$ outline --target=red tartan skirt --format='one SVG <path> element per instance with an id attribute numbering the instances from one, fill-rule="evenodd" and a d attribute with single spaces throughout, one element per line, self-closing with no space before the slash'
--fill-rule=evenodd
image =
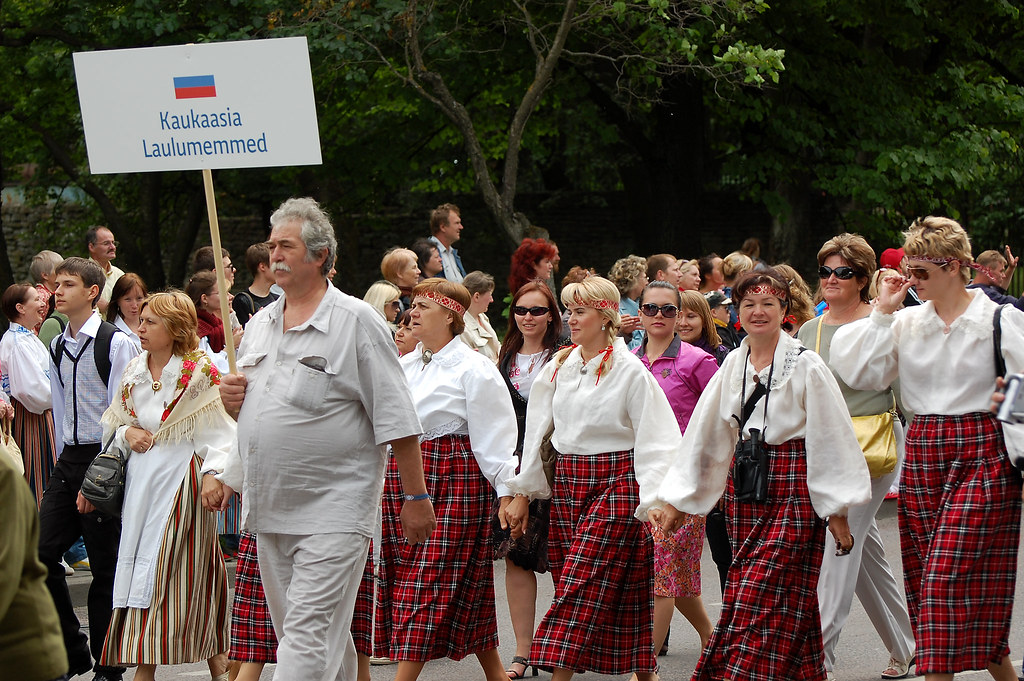
<path id="1" fill-rule="evenodd" d="M 805 443 L 803 439 L 795 439 L 776 446 L 768 445 L 769 475 L 768 502 L 735 502 L 732 473 L 728 478 L 724 500 L 733 555 L 724 594 L 721 616 L 693 674 L 693 680 L 765 681 L 775 679 L 820 681 L 826 678 L 819 611 L 816 591 L 825 536 L 825 524 L 815 513 L 808 493 Z"/>
<path id="2" fill-rule="evenodd" d="M 357 653 L 368 656 L 374 656 L 373 639 L 373 627 L 375 594 L 374 577 L 374 547 L 371 541 L 367 559 L 357 593 L 352 623 L 350 630 Z"/>
<path id="3" fill-rule="evenodd" d="M 633 517 L 639 502 L 639 489 L 634 475 L 632 451 L 593 455 L 560 454 L 556 466 L 549 525 L 549 560 L 555 587 L 553 603 L 537 629 L 530 654 L 530 663 L 540 666 L 613 675 L 656 671 L 652 637 L 653 619 L 653 544 L 648 526 Z"/>
<path id="4" fill-rule="evenodd" d="M 389 461 L 382 503 L 383 519 L 380 568 L 374 624 L 374 655 L 395 660 L 424 661 L 446 657 L 457 660 L 498 646 L 493 576 L 490 513 L 494 492 L 478 467 L 467 435 L 450 435 L 421 442 L 424 474 L 438 525 L 426 543 L 410 546 L 402 536 L 399 519 L 404 496 L 395 457 Z"/>
<path id="5" fill-rule="evenodd" d="M 242 662 L 265 663 L 276 663 L 276 651 L 278 642 L 265 597 L 259 569 L 256 535 L 243 532 L 240 539 L 235 577 L 234 596 L 231 618 L 229 659 Z"/>
<path id="6" fill-rule="evenodd" d="M 988 413 L 974 413 L 956 416 L 916 415 L 908 432 L 905 461 L 900 483 L 899 524 L 908 609 L 916 638 L 918 673 L 949 673 L 984 668 L 1009 654 L 1008 642 L 1015 585 L 1021 511 L 1021 476 L 1008 461 L 1000 423 Z"/>

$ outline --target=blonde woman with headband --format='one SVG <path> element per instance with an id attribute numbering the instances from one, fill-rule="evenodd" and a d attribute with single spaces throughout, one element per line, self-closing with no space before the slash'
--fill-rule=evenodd
<path id="1" fill-rule="evenodd" d="M 883 279 L 871 315 L 838 330 L 832 343 L 831 366 L 853 389 L 882 391 L 899 378 L 902 400 L 915 415 L 906 436 L 906 453 L 900 481 L 899 522 L 908 607 L 916 638 L 916 672 L 930 681 L 948 681 L 959 671 L 985 669 L 998 681 L 1016 681 L 1017 676 L 1010 660 L 1008 642 L 1015 589 L 1021 513 L 1021 477 L 1008 458 L 1007 447 L 1020 448 L 1003 435 L 1011 432 L 988 411 L 996 371 L 995 321 L 1001 325 L 1000 351 L 1007 373 L 1024 370 L 1024 314 L 1012 307 L 999 308 L 982 290 L 965 288 L 973 262 L 968 234 L 950 218 L 931 216 L 915 221 L 905 233 L 903 275 L 892 272 Z M 912 285 L 924 304 L 896 311 Z"/>
<path id="2" fill-rule="evenodd" d="M 500 520 L 517 538 L 528 523 L 528 504 L 534 499 L 551 499 L 548 550 L 555 587 L 554 601 L 535 633 L 529 663 L 553 669 L 552 681 L 568 681 L 576 671 L 618 675 L 635 673 L 641 681 L 653 681 L 657 664 L 652 639 L 653 569 L 653 542 L 645 521 L 659 483 L 680 444 L 680 429 L 663 390 L 640 360 L 628 350 L 619 334 L 619 289 L 608 279 L 592 276 L 562 289 L 562 303 L 568 308 L 572 347 L 558 352 L 534 381 L 527 410 L 526 431 L 521 470 L 508 484 L 515 496 L 501 499 Z M 542 443 L 548 439 L 557 454 L 550 481 L 541 457 Z"/>
<path id="3" fill-rule="evenodd" d="M 420 343 L 400 359 L 423 431 L 420 444 L 427 491 L 437 518 L 437 528 L 423 544 L 407 544 L 400 529 L 403 503 L 417 498 L 405 494 L 397 464 L 393 456 L 387 470 L 382 503 L 383 522 L 373 644 L 368 619 L 356 616 L 351 629 L 358 653 L 397 660 L 396 681 L 411 681 L 418 677 L 427 661 L 445 657 L 457 660 L 475 654 L 488 680 L 508 679 L 499 656 L 493 578 L 492 499 L 511 494 L 504 482 L 516 469 L 517 424 L 511 398 L 495 363 L 469 348 L 460 338 L 471 297 L 464 285 L 434 277 L 417 284 L 411 293 L 411 331 Z"/>

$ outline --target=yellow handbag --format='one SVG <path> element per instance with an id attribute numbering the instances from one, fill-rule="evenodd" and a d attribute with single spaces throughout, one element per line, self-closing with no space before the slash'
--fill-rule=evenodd
<path id="1" fill-rule="evenodd" d="M 875 415 L 852 417 L 854 430 L 861 448 L 864 453 L 871 478 L 878 478 L 893 471 L 896 467 L 897 459 L 896 439 L 893 429 L 893 424 L 895 416 L 895 408 L 889 411 Z"/>
<path id="2" fill-rule="evenodd" d="M 896 467 L 897 457 L 896 441 L 893 425 L 896 415 L 895 399 L 892 406 L 888 411 L 881 414 L 851 417 L 855 433 L 866 460 L 871 478 L 878 478 L 893 471 Z M 819 316 L 817 330 L 815 351 L 819 352 L 822 322 Z"/>

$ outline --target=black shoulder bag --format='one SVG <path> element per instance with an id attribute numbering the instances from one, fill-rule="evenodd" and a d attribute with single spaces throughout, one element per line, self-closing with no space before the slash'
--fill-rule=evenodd
<path id="1" fill-rule="evenodd" d="M 758 382 L 749 399 L 746 396 L 746 363 L 749 359 L 750 353 L 749 348 L 744 366 L 744 373 L 741 396 L 742 409 L 739 417 L 733 416 L 739 424 L 739 437 L 735 447 L 733 472 L 734 494 L 737 502 L 765 502 L 768 497 L 768 458 L 767 449 L 763 436 L 774 368 L 774 358 L 771 367 L 766 386 Z M 761 396 L 765 396 L 765 419 L 761 430 L 750 428 L 750 439 L 743 439 L 743 429 Z"/>
<path id="2" fill-rule="evenodd" d="M 127 462 L 131 452 L 129 447 L 125 451 L 114 445 L 117 430 L 89 466 L 85 474 L 81 489 L 82 496 L 92 504 L 101 513 L 118 519 L 121 515 L 123 504 Z"/>

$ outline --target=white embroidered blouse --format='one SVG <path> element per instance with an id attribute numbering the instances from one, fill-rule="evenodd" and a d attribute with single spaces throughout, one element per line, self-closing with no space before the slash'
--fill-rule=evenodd
<path id="1" fill-rule="evenodd" d="M 553 361 L 547 363 L 532 385 L 528 407 L 522 466 L 518 475 L 508 481 L 512 492 L 531 498 L 550 498 L 552 494 L 539 455 L 540 442 L 553 425 L 552 444 L 561 456 L 585 456 L 633 449 L 635 476 L 639 485 L 640 503 L 635 514 L 645 521 L 647 510 L 655 505 L 659 485 L 672 460 L 677 456 L 681 442 L 678 424 L 664 392 L 647 368 L 628 349 L 622 338 L 616 338 L 613 345 L 612 366 L 597 379 L 596 372 L 600 356 L 584 364 L 579 347 L 574 348 L 559 368 Z"/>
<path id="2" fill-rule="evenodd" d="M 997 305 L 978 289 L 970 289 L 968 293 L 974 298 L 967 308 L 950 326 L 948 331 L 930 301 L 886 315 L 876 310 L 866 318 L 843 326 L 836 333 L 831 346 L 831 365 L 852 388 L 875 390 L 886 388 L 899 378 L 903 403 L 915 414 L 958 415 L 975 412 L 987 412 L 995 384 L 995 362 L 993 338 L 993 320 Z M 1008 373 L 1024 371 L 1024 313 L 1010 306 L 1002 311 L 1002 349 Z"/>
<path id="3" fill-rule="evenodd" d="M 424 433 L 419 438 L 423 441 L 453 434 L 467 434 L 476 460 L 482 473 L 500 497 L 511 495 L 503 482 L 513 474 L 518 464 L 515 454 L 518 434 L 515 413 L 506 384 L 492 361 L 472 350 L 456 337 L 424 363 L 422 359 L 422 344 L 400 359 Z"/>
<path id="4" fill-rule="evenodd" d="M 739 433 L 738 422 L 733 416 L 740 414 L 743 379 L 746 375 L 748 399 L 755 386 L 754 375 L 764 384 L 772 373 L 766 418 L 764 397 L 759 400 L 744 429 L 748 437 L 750 428 L 762 429 L 766 443 L 777 445 L 799 438 L 805 439 L 809 496 L 816 513 L 823 518 L 833 514 L 845 515 L 849 506 L 865 503 L 871 497 L 870 478 L 862 451 L 855 436 L 850 416 L 835 378 L 823 360 L 811 350 L 802 352 L 800 341 L 782 333 L 775 352 L 773 373 L 770 365 L 756 373 L 748 359 L 748 339 L 727 356 L 720 369 L 707 385 L 695 409 L 683 438 L 682 449 L 666 475 L 658 495 L 660 500 L 688 513 L 707 514 L 723 494 Z"/>

